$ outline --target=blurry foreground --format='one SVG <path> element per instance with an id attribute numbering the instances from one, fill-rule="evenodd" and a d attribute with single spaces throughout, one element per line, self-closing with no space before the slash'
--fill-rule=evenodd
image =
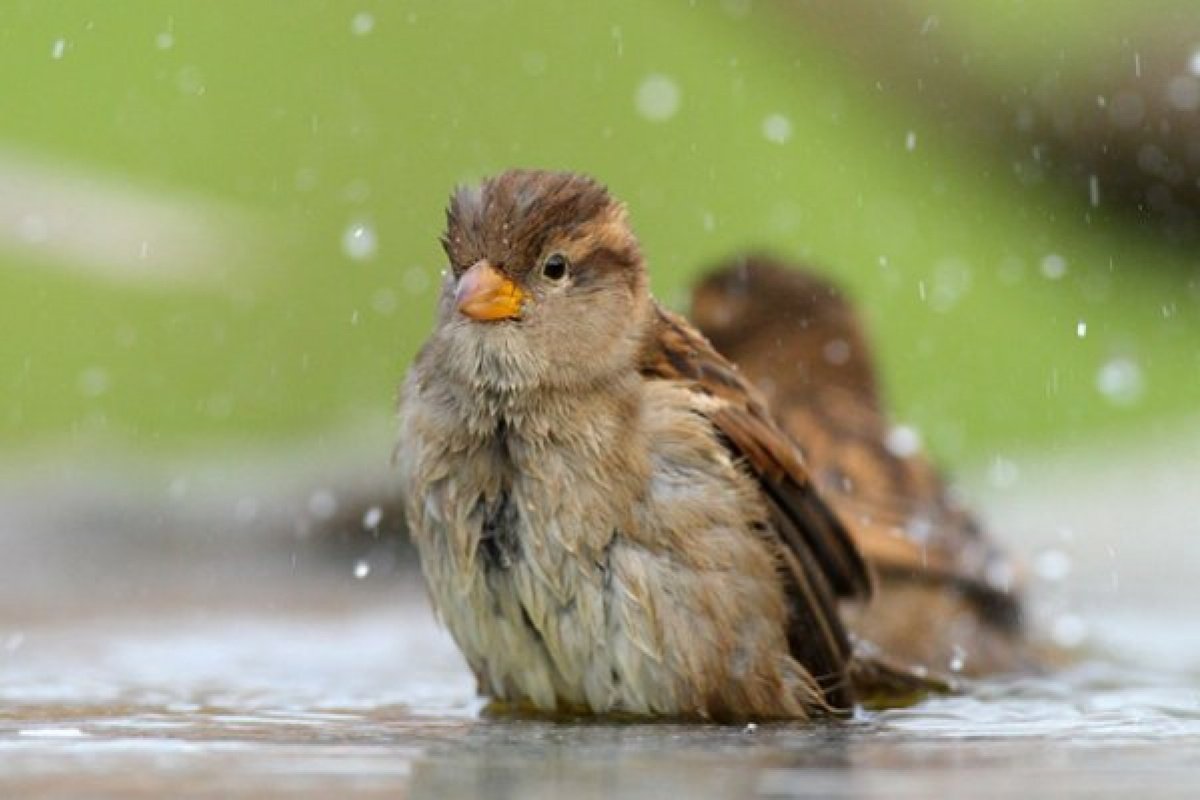
<path id="1" fill-rule="evenodd" d="M 1200 600 L 1191 569 L 1200 559 L 1186 487 L 1200 480 L 1200 458 L 1179 441 L 1127 447 L 1121 460 L 1084 452 L 1007 467 L 1008 480 L 978 476 L 992 522 L 1030 559 L 1034 621 L 1043 636 L 1083 651 L 1081 663 L 1057 675 L 980 684 L 963 696 L 930 699 L 913 708 L 866 715 L 848 725 L 772 725 L 749 729 L 702 726 L 570 724 L 480 719 L 471 677 L 445 634 L 435 625 L 404 549 L 385 537 L 350 537 L 339 551 L 313 547 L 299 521 L 329 516 L 339 495 L 321 487 L 299 494 L 261 489 L 253 533 L 235 524 L 248 479 L 222 483 L 195 469 L 172 501 L 149 505 L 121 489 L 73 486 L 55 495 L 36 481 L 3 498 L 0 546 L 8 556 L 0 569 L 0 792 L 142 796 L 186 791 L 224 796 L 328 796 L 331 792 L 436 797 L 655 797 L 684 788 L 690 796 L 911 797 L 1026 797 L 1033 793 L 1088 797 L 1190 797 L 1200 764 L 1200 641 L 1191 612 Z M 1127 461 L 1161 465 L 1131 476 L 1121 465 Z M 365 522 L 379 524 L 380 510 L 368 509 Z M 248 485 L 269 486 L 261 474 Z"/>

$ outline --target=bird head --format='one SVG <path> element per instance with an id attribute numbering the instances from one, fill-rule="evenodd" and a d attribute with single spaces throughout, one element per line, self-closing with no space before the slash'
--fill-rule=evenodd
<path id="1" fill-rule="evenodd" d="M 457 190 L 451 196 L 442 243 L 449 263 L 442 289 L 439 329 L 455 349 L 465 350 L 478 382 L 506 384 L 568 384 L 599 380 L 631 359 L 649 297 L 640 247 L 628 223 L 625 207 L 593 179 L 572 173 L 529 170 L 513 170 Z"/>

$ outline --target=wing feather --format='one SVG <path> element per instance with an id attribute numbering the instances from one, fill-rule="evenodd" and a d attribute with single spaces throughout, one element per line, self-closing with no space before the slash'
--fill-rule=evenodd
<path id="1" fill-rule="evenodd" d="M 682 381 L 704 396 L 703 411 L 727 446 L 759 484 L 770 515 L 771 535 L 777 536 L 783 553 L 785 587 L 794 612 L 787 636 L 792 653 L 811 673 L 825 692 L 827 700 L 834 708 L 848 708 L 852 702 L 846 670 L 852 651 L 838 611 L 837 598 L 867 598 L 871 592 L 871 579 L 865 562 L 840 519 L 819 494 L 797 447 L 770 416 L 757 391 L 684 319 L 656 305 L 652 335 L 646 340 L 641 359 L 641 372 L 646 378 Z"/>

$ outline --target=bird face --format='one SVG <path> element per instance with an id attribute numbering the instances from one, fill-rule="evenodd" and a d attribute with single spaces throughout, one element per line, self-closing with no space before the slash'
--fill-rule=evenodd
<path id="1" fill-rule="evenodd" d="M 438 333 L 455 349 L 467 353 L 473 381 L 508 387 L 532 383 L 569 385 L 600 379 L 631 355 L 640 326 L 636 324 L 649 302 L 641 255 L 623 206 L 592 180 L 575 174 L 516 170 L 454 192 L 447 213 L 447 229 L 442 242 L 450 264 L 442 290 Z"/>

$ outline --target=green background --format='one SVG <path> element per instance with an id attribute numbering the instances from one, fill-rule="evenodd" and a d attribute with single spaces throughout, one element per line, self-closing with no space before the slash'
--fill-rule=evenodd
<path id="1" fill-rule="evenodd" d="M 10 176 L 27 164 L 41 182 L 59 175 L 103 193 L 125 191 L 192 215 L 204 238 L 184 279 L 119 278 L 10 232 L 0 243 L 0 441 L 10 451 L 96 452 L 100 448 L 169 453 L 264 444 L 339 431 L 389 414 L 399 378 L 429 328 L 442 258 L 437 242 L 446 196 L 453 185 L 516 165 L 592 172 L 627 202 L 649 259 L 655 293 L 676 306 L 703 268 L 742 249 L 764 250 L 821 267 L 852 291 L 870 324 L 897 418 L 917 424 L 942 458 L 979 460 L 1011 447 L 1054 447 L 1101 434 L 1171 426 L 1196 411 L 1200 397 L 1200 321 L 1195 252 L 1163 242 L 1072 187 L 1019 180 L 1007 153 L 975 140 L 968 104 L 912 102 L 912 75 L 861 58 L 826 33 L 766 4 L 623 1 L 601 3 L 511 2 L 314 3 L 84 2 L 4 4 L 0 17 L 0 196 L 19 211 L 28 194 Z M 1061 2 L 1040 7 L 979 0 L 967 4 L 927 3 L 939 36 L 972 52 L 984 85 L 1020 88 L 1049 68 L 1084 68 L 1097 49 L 1108 46 L 1124 22 L 1090 4 Z M 678 107 L 664 120 L 640 112 L 636 98 L 648 79 L 677 89 Z M 378 243 L 370 258 L 351 258 L 343 239 L 356 223 L 368 226 Z M 1099 390 L 1102 375 L 1137 375 L 1126 393 Z M 1067 265 L 1061 278 L 1046 277 L 1046 263 Z"/>

